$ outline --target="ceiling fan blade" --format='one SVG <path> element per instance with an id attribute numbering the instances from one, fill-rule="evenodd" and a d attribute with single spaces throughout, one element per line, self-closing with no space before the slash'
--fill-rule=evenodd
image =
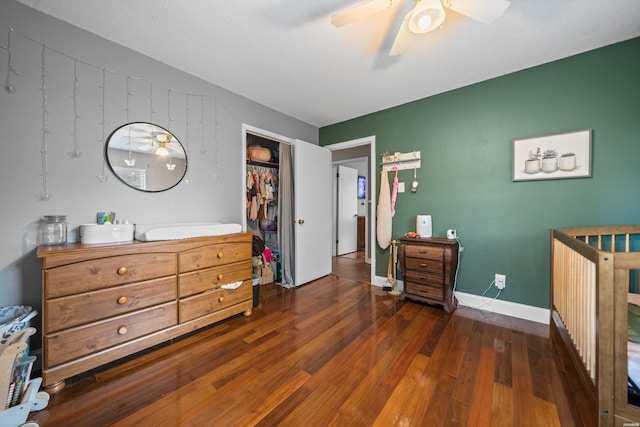
<path id="1" fill-rule="evenodd" d="M 372 15 L 392 7 L 398 4 L 399 0 L 369 0 L 342 13 L 334 14 L 332 17 L 331 22 L 335 27 L 340 27 L 362 18 Z"/>
<path id="2" fill-rule="evenodd" d="M 450 4 L 444 1 L 443 5 L 461 14 L 485 24 L 489 24 L 501 16 L 510 5 L 510 2 L 506 0 L 450 0 Z"/>
<path id="3" fill-rule="evenodd" d="M 405 17 L 399 29 L 395 39 L 389 53 L 390 56 L 396 56 L 405 53 L 408 49 L 412 40 L 413 34 L 409 29 L 409 23 L 413 14 L 413 8 Z"/>

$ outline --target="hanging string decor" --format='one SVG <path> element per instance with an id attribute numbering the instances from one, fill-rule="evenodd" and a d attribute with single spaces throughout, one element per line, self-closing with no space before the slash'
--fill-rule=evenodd
<path id="1" fill-rule="evenodd" d="M 185 135 L 186 140 L 185 141 L 186 146 L 186 150 L 189 154 L 190 153 L 189 146 L 189 127 L 190 129 L 189 120 L 190 111 L 189 104 L 189 94 L 185 94 L 185 121 L 186 127 L 185 125 L 186 130 Z"/>
<path id="2" fill-rule="evenodd" d="M 4 85 L 5 90 L 13 95 L 16 91 L 15 77 L 20 75 L 14 65 L 14 37 L 18 36 L 41 47 L 41 59 L 42 81 L 39 88 L 42 92 L 42 138 L 41 145 L 42 169 L 42 192 L 37 196 L 38 200 L 46 201 L 52 196 L 49 192 L 49 116 L 49 105 L 47 85 L 47 67 L 45 61 L 45 54 L 55 54 L 73 61 L 73 83 L 71 97 L 73 101 L 73 131 L 71 135 L 73 139 L 73 149 L 66 154 L 72 159 L 81 159 L 83 153 L 80 149 L 79 127 L 82 123 L 81 102 L 82 83 L 79 75 L 80 65 L 102 72 L 101 83 L 98 87 L 101 93 L 101 99 L 98 105 L 101 117 L 95 132 L 101 134 L 96 139 L 100 146 L 100 153 L 102 153 L 109 133 L 107 98 L 107 80 L 108 74 L 127 78 L 126 108 L 128 122 L 134 111 L 131 108 L 131 97 L 135 95 L 130 86 L 131 79 L 148 82 L 148 94 L 149 122 L 152 123 L 157 120 L 153 97 L 159 83 L 111 70 L 106 67 L 87 62 L 50 47 L 19 32 L 9 25 L 6 44 L 0 48 L 7 52 L 7 69 Z M 213 178 L 218 180 L 220 167 L 219 144 L 219 120 L 220 108 L 224 108 L 232 121 L 238 124 L 242 123 L 231 110 L 214 95 L 199 93 L 191 93 L 159 84 L 167 90 L 167 129 L 173 129 L 174 119 L 171 115 L 172 107 L 172 97 L 177 93 L 186 96 L 186 150 L 188 151 L 195 129 L 190 129 L 193 119 L 191 110 L 194 97 L 200 97 L 200 114 L 199 118 L 201 142 L 199 152 L 206 155 L 208 143 L 206 139 L 209 128 L 205 123 L 205 119 L 213 120 L 212 141 L 215 160 L 213 170 Z M 101 171 L 95 176 L 101 183 L 108 180 L 108 165 L 105 156 L 101 156 Z M 192 169 L 188 168 L 183 182 L 189 183 Z M 209 98 L 213 103 L 213 114 L 209 113 Z"/>
<path id="3" fill-rule="evenodd" d="M 214 163 L 214 179 L 218 180 L 219 174 L 218 175 L 219 168 L 219 163 L 218 140 L 218 130 L 219 126 L 218 117 L 218 106 L 217 99 L 214 99 L 214 136 L 213 140 L 214 148 L 214 154 L 215 158 Z"/>
<path id="4" fill-rule="evenodd" d="M 149 81 L 149 90 L 148 94 L 149 104 L 149 123 L 153 123 L 153 114 L 157 112 L 153 109 L 153 83 Z"/>
<path id="5" fill-rule="evenodd" d="M 14 88 L 12 80 L 12 76 L 20 75 L 13 66 L 12 61 L 11 41 L 12 39 L 13 28 L 9 26 L 9 30 L 7 40 L 7 47 L 1 46 L 0 48 L 6 50 L 8 55 L 7 62 L 7 73 L 5 83 L 5 90 L 9 93 L 14 93 Z"/>
<path id="6" fill-rule="evenodd" d="M 78 123 L 78 119 L 81 118 L 78 113 L 78 98 L 77 94 L 78 86 L 78 61 L 74 59 L 74 70 L 73 93 L 72 97 L 73 103 L 73 112 L 74 116 L 73 123 L 73 130 L 72 134 L 73 140 L 73 151 L 68 153 L 71 159 L 79 159 L 83 153 L 78 151 L 78 140 L 77 135 Z"/>
<path id="7" fill-rule="evenodd" d="M 185 141 L 185 149 L 186 153 L 190 153 L 189 142 L 189 112 L 190 112 L 189 105 L 189 95 L 187 92 L 185 95 L 185 130 L 186 128 L 185 136 L 186 140 Z M 188 184 L 190 183 L 190 168 L 187 169 L 184 180 L 185 183 Z"/>
<path id="8" fill-rule="evenodd" d="M 98 141 L 102 149 L 106 141 L 106 106 L 106 69 L 102 67 L 102 82 L 100 86 L 102 98 L 100 106 L 101 108 L 101 121 L 99 124 L 101 125 L 102 137 Z M 106 160 L 103 155 L 102 166 L 102 171 L 97 177 L 100 182 L 106 182 L 108 178 L 106 174 Z"/>
<path id="9" fill-rule="evenodd" d="M 201 105 L 200 114 L 200 118 L 199 122 L 201 131 L 201 146 L 200 151 L 201 155 L 206 153 L 205 143 L 204 126 L 204 97 L 201 93 L 200 98 L 200 107 Z"/>
<path id="10" fill-rule="evenodd" d="M 132 129 L 131 127 L 128 127 L 128 158 L 124 160 L 125 164 L 130 167 L 135 166 L 136 159 L 132 157 L 131 133 Z M 127 92 L 126 101 L 126 122 L 129 123 L 131 122 L 130 117 L 130 97 L 134 94 L 131 92 L 130 85 L 131 79 L 127 76 L 126 85 Z"/>
<path id="11" fill-rule="evenodd" d="M 40 89 L 42 94 L 42 136 L 41 147 L 42 169 L 42 183 L 43 187 L 42 192 L 38 195 L 36 197 L 38 201 L 48 201 L 51 197 L 48 187 L 48 137 L 49 133 L 48 124 L 48 116 L 49 112 L 48 108 L 47 91 L 46 81 L 47 81 L 45 56 L 46 46 L 42 44 L 41 57 L 41 85 Z"/>
<path id="12" fill-rule="evenodd" d="M 171 97 L 172 89 L 169 88 L 167 91 L 167 129 L 171 129 L 172 116 L 171 115 Z"/>

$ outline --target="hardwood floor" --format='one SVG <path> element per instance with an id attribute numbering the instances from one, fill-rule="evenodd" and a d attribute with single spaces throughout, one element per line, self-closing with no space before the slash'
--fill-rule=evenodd
<path id="1" fill-rule="evenodd" d="M 330 426 L 459 426 L 572 426 L 589 425 L 574 402 L 578 391 L 565 384 L 558 360 L 549 343 L 548 326 L 461 307 L 449 316 L 438 308 L 399 299 L 366 282 L 352 278 L 355 266 L 338 260 L 333 274 L 291 291 L 272 285 L 260 286 L 260 303 L 251 317 L 238 316 L 114 366 L 77 379 L 58 394 L 52 395 L 48 408 L 30 415 L 43 426 Z"/>

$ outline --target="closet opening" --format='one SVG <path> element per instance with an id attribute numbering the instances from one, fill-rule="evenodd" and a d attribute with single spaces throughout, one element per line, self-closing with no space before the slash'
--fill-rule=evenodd
<path id="1" fill-rule="evenodd" d="M 280 207 L 280 193 L 288 189 L 280 187 L 280 146 L 287 143 L 254 132 L 244 131 L 244 145 L 246 149 L 245 158 L 245 206 L 244 221 L 246 225 L 246 230 L 261 238 L 264 243 L 265 250 L 258 258 L 253 261 L 255 274 L 257 262 L 262 265 L 269 264 L 273 273 L 273 281 L 280 284 L 283 280 L 283 276 L 281 242 L 279 229 Z M 283 255 L 288 256 L 286 247 Z M 284 281 L 288 281 L 286 271 Z M 292 206 L 286 206 L 290 210 Z M 258 280 L 264 281 L 264 277 Z"/>

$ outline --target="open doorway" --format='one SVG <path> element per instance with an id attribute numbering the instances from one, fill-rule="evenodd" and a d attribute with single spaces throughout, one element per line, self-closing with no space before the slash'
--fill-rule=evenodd
<path id="1" fill-rule="evenodd" d="M 375 135 L 363 138 L 325 146 L 332 152 L 332 164 L 335 170 L 338 165 L 345 165 L 358 170 L 357 179 L 366 182 L 365 196 L 358 200 L 358 222 L 362 228 L 361 236 L 363 240 L 360 247 L 354 252 L 338 255 L 337 250 L 338 225 L 337 188 L 337 181 L 334 173 L 334 184 L 332 237 L 334 244 L 333 273 L 358 280 L 374 283 L 375 275 L 375 258 L 374 254 L 375 230 L 375 205 L 374 201 L 376 192 L 375 155 Z"/>

